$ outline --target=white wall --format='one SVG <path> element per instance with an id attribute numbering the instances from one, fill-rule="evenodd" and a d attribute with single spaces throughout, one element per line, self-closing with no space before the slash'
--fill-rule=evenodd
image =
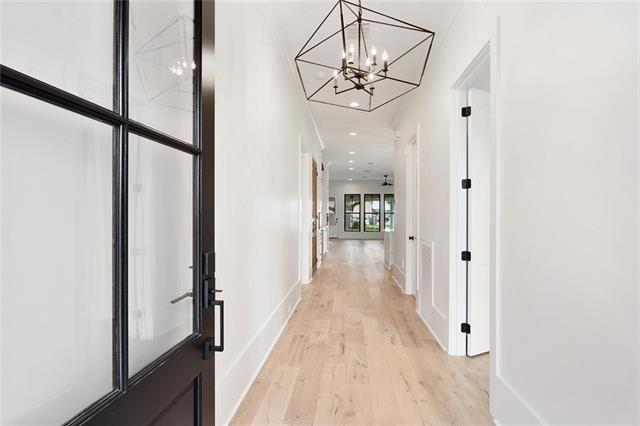
<path id="1" fill-rule="evenodd" d="M 345 232 L 344 225 L 344 194 L 380 194 L 381 198 L 381 209 L 384 209 L 384 194 L 394 194 L 394 186 L 381 186 L 382 181 L 354 181 L 350 182 L 342 180 L 331 180 L 329 186 L 329 193 L 336 198 L 336 215 L 338 219 L 337 225 L 338 229 L 338 239 L 384 239 L 383 225 L 382 222 L 383 219 L 381 214 L 381 232 L 364 232 L 364 216 L 362 216 L 362 221 L 361 226 L 362 232 Z M 364 215 L 364 197 L 360 198 L 362 203 L 361 208 Z"/>
<path id="2" fill-rule="evenodd" d="M 217 282 L 227 307 L 226 316 L 225 352 L 216 356 L 217 423 L 227 423 L 230 419 L 285 323 L 290 311 L 300 298 L 299 253 L 300 206 L 299 197 L 299 164 L 298 141 L 302 134 L 302 151 L 310 153 L 321 164 L 321 150 L 316 132 L 309 118 L 301 91 L 289 68 L 287 59 L 277 50 L 259 6 L 252 2 L 217 2 L 216 7 L 216 51 L 218 67 L 216 77 L 216 228 Z"/>
<path id="3" fill-rule="evenodd" d="M 438 34 L 422 88 L 415 95 L 400 126 L 401 140 L 396 146 L 396 206 L 398 213 L 404 205 L 404 151 L 406 142 L 420 122 L 421 200 L 420 237 L 435 244 L 434 301 L 446 316 L 449 311 L 449 263 L 459 259 L 449 259 L 450 88 L 486 43 L 492 41 L 492 88 L 498 139 L 492 155 L 496 170 L 496 237 L 493 248 L 498 268 L 493 271 L 492 287 L 496 313 L 493 318 L 491 403 L 494 416 L 502 423 L 639 423 L 639 336 L 637 332 L 639 299 L 639 137 L 640 13 L 638 4 L 522 3 L 458 3 L 447 6 L 456 17 L 445 34 Z M 447 325 L 430 324 L 440 340 L 448 344 Z M 397 215 L 396 233 L 403 236 L 402 214 Z M 395 258 L 404 256 L 402 243 L 398 245 Z"/>

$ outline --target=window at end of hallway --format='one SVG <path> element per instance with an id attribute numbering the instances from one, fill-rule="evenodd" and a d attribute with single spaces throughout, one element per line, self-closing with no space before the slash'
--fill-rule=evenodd
<path id="1" fill-rule="evenodd" d="M 345 194 L 344 199 L 344 228 L 345 232 L 360 232 L 361 227 L 360 224 L 360 212 L 361 214 L 360 206 L 361 202 L 360 198 L 360 194 Z"/>
<path id="2" fill-rule="evenodd" d="M 380 194 L 365 194 L 364 199 L 364 212 L 365 232 L 380 232 L 381 199 Z"/>
<path id="3" fill-rule="evenodd" d="M 395 203 L 394 194 L 384 194 L 384 230 L 394 230 L 394 223 Z"/>

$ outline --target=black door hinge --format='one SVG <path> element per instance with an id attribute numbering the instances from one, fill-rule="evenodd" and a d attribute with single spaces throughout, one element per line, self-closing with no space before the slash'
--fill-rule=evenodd
<path id="1" fill-rule="evenodd" d="M 470 334 L 470 324 L 466 323 L 461 323 L 461 332 L 466 334 Z"/>
<path id="2" fill-rule="evenodd" d="M 462 107 L 461 112 L 462 117 L 467 117 L 471 116 L 471 106 L 465 106 L 467 107 Z"/>
<path id="3" fill-rule="evenodd" d="M 469 251 L 463 251 L 461 254 L 462 261 L 471 261 L 471 252 Z"/>
<path id="4" fill-rule="evenodd" d="M 462 179 L 461 183 L 462 187 L 462 189 L 470 189 L 471 187 L 471 179 Z"/>

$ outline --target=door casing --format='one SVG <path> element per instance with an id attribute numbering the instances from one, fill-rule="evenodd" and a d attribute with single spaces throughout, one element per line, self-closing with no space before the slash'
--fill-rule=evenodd
<path id="1" fill-rule="evenodd" d="M 466 356 L 467 336 L 461 332 L 461 324 L 467 321 L 466 265 L 461 259 L 461 253 L 466 247 L 466 193 L 461 187 L 461 181 L 466 175 L 466 121 L 461 115 L 461 108 L 467 106 L 468 101 L 467 96 L 468 85 L 483 64 L 490 63 L 491 69 L 491 101 L 490 164 L 489 172 L 491 176 L 490 197 L 490 237 L 491 242 L 490 259 L 490 286 L 494 286 L 496 263 L 495 253 L 496 235 L 496 174 L 495 151 L 497 135 L 496 130 L 496 80 L 496 52 L 491 50 L 491 45 L 488 41 L 480 50 L 454 84 L 450 92 L 451 117 L 450 140 L 450 205 L 449 292 L 449 335 L 448 354 L 456 356 Z M 489 308 L 491 317 L 495 319 L 495 294 L 492 288 Z M 495 325 L 491 319 L 490 331 L 494 340 Z"/>

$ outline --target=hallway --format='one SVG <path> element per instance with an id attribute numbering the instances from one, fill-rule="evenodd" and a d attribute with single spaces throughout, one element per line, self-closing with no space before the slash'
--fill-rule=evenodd
<path id="1" fill-rule="evenodd" d="M 474 358 L 450 357 L 440 347 L 416 313 L 414 298 L 402 294 L 383 264 L 383 242 L 370 240 L 332 240 L 329 251 L 311 284 L 304 287 L 301 301 L 286 328 L 234 416 L 232 424 L 320 424 L 363 423 L 460 424 L 493 424 L 489 409 L 488 354 Z"/>

